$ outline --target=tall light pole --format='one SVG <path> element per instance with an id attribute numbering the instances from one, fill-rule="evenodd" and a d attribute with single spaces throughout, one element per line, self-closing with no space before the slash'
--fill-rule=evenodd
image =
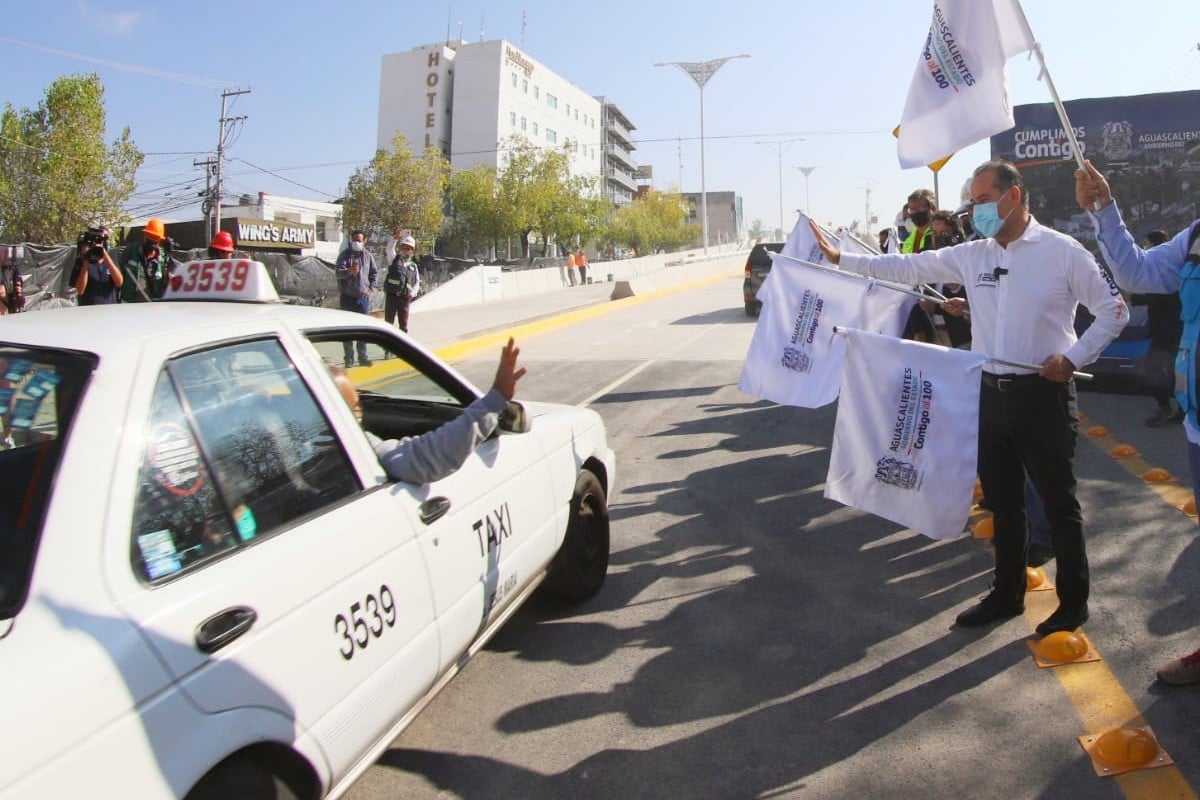
<path id="1" fill-rule="evenodd" d="M 780 235 L 784 236 L 783 214 L 782 185 L 783 170 L 782 157 L 784 152 L 791 143 L 806 141 L 802 138 L 796 138 L 794 139 L 775 141 L 758 141 L 754 144 L 772 145 L 776 147 L 778 160 L 779 204 L 779 227 Z"/>
<path id="2" fill-rule="evenodd" d="M 734 56 L 724 57 L 702 62 L 657 62 L 653 66 L 676 66 L 690 76 L 699 87 L 700 95 L 701 205 L 703 252 L 706 257 L 708 253 L 708 225 L 706 191 L 704 123 L 704 86 L 720 67 L 730 60 L 750 57 L 747 53 Z"/>
<path id="3" fill-rule="evenodd" d="M 811 218 L 811 210 L 809 188 L 809 180 L 811 173 L 818 167 L 814 166 L 798 166 L 797 168 L 803 173 L 806 183 L 806 193 L 805 214 Z"/>

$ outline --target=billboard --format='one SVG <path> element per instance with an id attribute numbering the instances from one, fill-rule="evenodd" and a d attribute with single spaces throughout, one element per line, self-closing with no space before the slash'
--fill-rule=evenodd
<path id="1" fill-rule="evenodd" d="M 1171 236 L 1196 219 L 1200 184 L 1200 90 L 1131 96 L 1074 100 L 1063 104 L 1086 157 L 1107 177 L 1130 231 L 1140 241 L 1150 229 L 1162 228 Z M 1076 166 L 1053 103 L 1015 106 L 1015 127 L 991 138 L 991 157 L 1011 161 L 1021 170 L 1029 191 L 1031 211 L 1040 222 L 1075 237 L 1095 251 L 1093 226 L 1074 199 L 1074 173 Z"/>

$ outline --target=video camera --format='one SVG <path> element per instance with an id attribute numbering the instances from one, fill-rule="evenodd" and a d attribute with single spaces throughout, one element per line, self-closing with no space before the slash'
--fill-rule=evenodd
<path id="1" fill-rule="evenodd" d="M 77 243 L 77 249 L 85 260 L 93 262 L 101 260 L 105 254 L 109 240 L 109 232 L 106 227 L 92 226 L 79 236 Z"/>

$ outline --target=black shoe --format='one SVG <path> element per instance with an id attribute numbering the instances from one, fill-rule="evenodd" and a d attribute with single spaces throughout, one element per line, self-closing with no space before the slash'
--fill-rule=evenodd
<path id="1" fill-rule="evenodd" d="M 1036 543 L 1031 543 L 1028 550 L 1027 563 L 1028 567 L 1041 567 L 1056 556 L 1052 546 Z"/>
<path id="2" fill-rule="evenodd" d="M 360 366 L 372 366 L 373 362 L 370 359 L 360 358 L 359 361 Z"/>
<path id="3" fill-rule="evenodd" d="M 1182 421 L 1182 413 L 1173 411 L 1169 406 L 1165 408 L 1159 407 L 1153 415 L 1145 420 L 1144 424 L 1149 427 L 1164 427 L 1176 424 Z"/>
<path id="4" fill-rule="evenodd" d="M 1009 604 L 996 600 L 994 595 L 988 595 L 975 606 L 959 614 L 956 619 L 956 624 L 962 627 L 977 627 L 1008 619 L 1023 614 L 1024 606 L 1020 604 Z"/>
<path id="5" fill-rule="evenodd" d="M 1049 617 L 1037 625 L 1036 630 L 1037 634 L 1043 636 L 1062 631 L 1074 631 L 1089 619 L 1089 613 L 1086 605 L 1080 610 L 1065 609 L 1061 606 Z"/>

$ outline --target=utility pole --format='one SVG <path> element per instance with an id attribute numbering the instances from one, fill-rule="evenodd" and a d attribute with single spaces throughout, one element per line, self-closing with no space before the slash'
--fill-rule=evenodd
<path id="1" fill-rule="evenodd" d="M 226 116 L 228 98 L 250 93 L 251 89 L 242 89 L 240 90 L 226 90 L 222 92 L 222 103 L 219 134 L 216 153 L 216 172 L 215 189 L 213 234 L 220 229 L 221 219 L 222 170 L 225 142 L 228 124 L 244 121 L 247 116 L 230 117 Z"/>
<path id="2" fill-rule="evenodd" d="M 205 242 L 211 242 L 214 232 L 212 228 L 212 180 L 214 173 L 214 168 L 217 162 L 214 158 L 210 157 L 202 161 L 198 160 L 193 161 L 193 167 L 204 167 L 206 175 L 206 188 L 203 194 L 204 198 L 201 209 L 205 219 Z"/>

